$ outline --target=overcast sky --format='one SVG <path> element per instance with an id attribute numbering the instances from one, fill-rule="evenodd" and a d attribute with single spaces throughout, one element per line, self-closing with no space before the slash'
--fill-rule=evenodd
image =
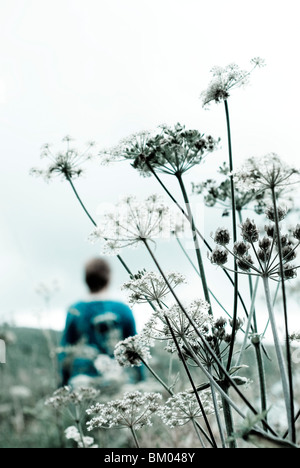
<path id="1" fill-rule="evenodd" d="M 85 294 L 81 268 L 85 260 L 99 252 L 99 247 L 91 245 L 85 240 L 92 228 L 76 202 L 67 184 L 57 180 L 49 184 L 29 176 L 30 167 L 39 165 L 40 147 L 50 141 L 59 151 L 61 139 L 67 134 L 73 136 L 80 148 L 89 140 L 95 140 L 99 148 L 115 144 L 121 138 L 133 132 L 154 127 L 162 123 L 172 124 L 178 122 L 223 139 L 223 147 L 205 166 L 198 168 L 188 180 L 199 181 L 214 171 L 226 158 L 226 132 L 223 106 L 212 105 L 210 111 L 203 110 L 198 96 L 210 80 L 209 71 L 215 65 L 224 66 L 234 61 L 246 69 L 252 57 L 261 56 L 266 60 L 268 67 L 255 71 L 248 87 L 233 94 L 230 104 L 235 164 L 252 155 L 258 156 L 273 151 L 287 160 L 299 163 L 299 149 L 299 0 L 256 0 L 247 1 L 233 0 L 12 0 L 0 0 L 0 150 L 1 164 L 0 259 L 1 277 L 0 318 L 28 325 L 37 324 L 36 313 L 44 306 L 34 290 L 39 283 L 50 283 L 56 278 L 60 284 L 60 290 L 53 300 L 51 312 L 44 313 L 44 319 L 57 329 L 63 326 L 67 306 Z M 94 161 L 88 167 L 85 177 L 77 182 L 77 187 L 92 213 L 102 202 L 114 202 L 123 194 L 133 192 L 141 197 L 160 190 L 152 179 L 142 179 L 125 163 L 104 169 Z M 160 249 L 162 260 L 168 268 L 187 270 L 183 257 L 174 254 L 176 246 L 172 244 L 167 251 L 165 243 Z M 144 253 L 137 251 L 125 253 L 126 260 L 135 269 L 144 266 Z M 116 294 L 126 276 L 117 262 L 113 260 Z M 218 225 L 219 212 L 206 223 Z M 208 265 L 210 278 L 214 280 L 216 272 Z M 176 187 L 173 180 L 166 178 L 170 188 Z M 143 323 L 144 317 L 139 314 L 138 323 Z"/>

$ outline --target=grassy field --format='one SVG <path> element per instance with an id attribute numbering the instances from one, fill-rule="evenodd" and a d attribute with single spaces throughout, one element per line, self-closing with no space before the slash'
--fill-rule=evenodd
<path id="1" fill-rule="evenodd" d="M 59 344 L 60 333 L 52 331 L 42 331 L 37 329 L 21 328 L 11 328 L 5 327 L 4 331 L 9 338 L 7 349 L 7 363 L 0 367 L 0 448 L 49 448 L 72 447 L 72 443 L 66 440 L 64 436 L 64 429 L 72 423 L 66 416 L 59 414 L 44 404 L 47 397 L 51 395 L 58 385 L 57 376 L 55 367 L 56 359 L 53 349 Z M 188 426 L 179 431 L 163 428 L 161 423 L 140 432 L 141 445 L 145 447 L 189 447 L 198 446 Z M 179 369 L 173 367 L 170 374 L 170 363 L 167 354 L 160 349 L 156 350 L 151 363 L 157 373 L 165 380 L 169 382 L 176 377 Z M 97 434 L 97 442 L 103 447 L 126 447 L 131 446 L 132 442 L 125 432 L 116 430 Z M 249 349 L 247 356 L 249 368 L 242 371 L 242 375 L 246 376 L 254 382 L 245 391 L 259 407 L 257 376 L 255 372 L 253 349 Z M 278 399 L 276 359 L 268 362 L 267 378 L 272 390 L 269 395 L 270 404 L 275 405 Z M 144 385 L 145 389 L 162 391 L 148 376 Z M 176 387 L 179 391 L 189 387 L 182 374 Z M 267 349 L 272 357 L 272 349 Z"/>

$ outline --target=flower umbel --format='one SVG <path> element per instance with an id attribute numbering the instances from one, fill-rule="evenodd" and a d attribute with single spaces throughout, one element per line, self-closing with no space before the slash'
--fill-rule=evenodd
<path id="1" fill-rule="evenodd" d="M 95 230 L 90 236 L 90 240 L 93 242 L 103 239 L 105 243 L 105 253 L 116 254 L 123 248 L 136 246 L 146 240 L 153 240 L 164 236 L 170 234 L 171 224 L 169 213 L 169 208 L 164 203 L 160 197 L 156 195 L 152 195 L 146 199 L 143 203 L 138 202 L 134 196 L 127 197 L 119 203 L 114 212 L 107 213 L 103 216 L 103 220 L 99 225 L 104 226 Z"/>
<path id="2" fill-rule="evenodd" d="M 127 160 L 134 160 L 142 155 L 149 155 L 149 149 L 148 142 L 151 138 L 151 132 L 147 131 L 142 131 L 133 134 L 121 140 L 118 145 L 111 148 L 103 149 L 100 153 L 102 164 L 108 164 L 111 162 L 115 162 Z"/>
<path id="3" fill-rule="evenodd" d="M 244 189 L 254 190 L 257 192 L 261 192 L 270 189 L 276 189 L 289 187 L 291 184 L 300 183 L 300 172 L 297 168 L 290 166 L 286 163 L 275 153 L 270 153 L 262 157 L 253 157 L 248 159 L 241 168 L 241 169 L 234 174 L 235 183 L 237 187 L 244 187 Z"/>
<path id="4" fill-rule="evenodd" d="M 162 398 L 161 394 L 155 393 L 142 393 L 138 391 L 125 393 L 122 400 L 118 400 L 112 401 L 106 404 L 99 404 L 99 403 L 87 410 L 87 415 L 96 415 L 87 423 L 88 431 L 99 428 L 121 428 L 128 428 L 136 430 L 140 429 L 145 426 L 152 426 L 151 416 L 159 409 L 160 401 Z"/>
<path id="5" fill-rule="evenodd" d="M 211 135 L 206 136 L 197 130 L 187 130 L 184 125 L 177 123 L 173 128 L 166 125 L 160 125 L 160 131 L 156 133 L 144 132 L 140 134 L 136 134 L 122 141 L 119 146 L 104 152 L 107 156 L 105 161 L 109 160 L 109 152 L 111 155 L 111 160 L 127 160 L 131 161 L 134 168 L 138 169 L 141 174 L 145 176 L 151 175 L 151 168 L 155 171 L 173 175 L 182 174 L 186 172 L 194 166 L 200 164 L 208 154 L 214 151 L 218 147 L 219 140 L 215 140 Z"/>
<path id="6" fill-rule="evenodd" d="M 172 428 L 178 426 L 182 426 L 190 422 L 203 417 L 203 415 L 195 395 L 185 392 L 181 392 L 168 399 L 164 406 L 161 407 L 158 414 L 166 425 Z M 199 394 L 206 415 L 210 415 L 215 413 L 214 407 L 210 391 L 203 391 Z M 218 400 L 219 407 L 221 408 L 221 401 Z"/>
<path id="7" fill-rule="evenodd" d="M 227 243 L 222 245 L 222 247 L 217 246 L 213 251 L 210 257 L 212 263 L 216 264 L 224 268 L 230 254 L 235 258 L 238 267 L 241 273 L 246 273 L 257 276 L 268 277 L 273 280 L 280 281 L 282 274 L 280 270 L 279 253 L 279 242 L 276 234 L 275 223 L 275 212 L 273 207 L 266 209 L 266 215 L 273 223 L 264 227 L 266 235 L 260 236 L 260 232 L 255 223 L 248 218 L 245 222 L 241 224 L 241 234 L 244 241 L 238 241 L 234 243 L 232 250 L 230 250 Z M 283 274 L 285 279 L 292 279 L 296 277 L 299 266 L 293 265 L 291 262 L 295 260 L 297 255 L 297 250 L 300 244 L 300 239 L 298 235 L 299 225 L 295 228 L 291 230 L 291 234 L 280 234 L 280 240 L 283 264 Z M 277 214 L 279 221 L 283 220 L 287 214 L 287 210 L 279 206 L 277 209 Z M 219 228 L 216 233 L 215 237 L 215 241 L 219 243 L 224 237 L 223 229 Z M 252 249 L 253 255 L 250 254 Z"/>
<path id="8" fill-rule="evenodd" d="M 214 242 L 218 244 L 224 246 L 230 243 L 230 234 L 228 230 L 229 229 L 222 228 L 218 228 L 215 234 Z"/>
<path id="9" fill-rule="evenodd" d="M 223 209 L 223 216 L 228 216 L 232 207 L 232 203 L 231 182 L 229 177 L 230 173 L 229 168 L 225 162 L 219 169 L 219 173 L 226 178 L 220 182 L 212 179 L 209 179 L 202 183 L 198 184 L 193 184 L 193 193 L 198 195 L 199 193 L 203 195 L 205 205 L 209 207 L 217 207 Z M 235 187 L 235 200 L 236 210 L 240 212 L 244 209 L 253 209 L 258 214 L 262 214 L 266 206 L 265 196 L 265 192 L 258 192 L 254 189 L 249 189 L 247 185 L 240 184 L 238 187 Z"/>
<path id="10" fill-rule="evenodd" d="M 213 77 L 207 89 L 201 93 L 201 97 L 204 107 L 213 101 L 217 103 L 229 99 L 231 90 L 237 88 L 242 87 L 248 84 L 250 75 L 255 68 L 264 66 L 265 64 L 263 59 L 257 57 L 251 60 L 252 69 L 249 71 L 241 69 L 237 64 L 233 63 L 223 68 L 221 67 L 215 66 L 211 71 Z"/>
<path id="11" fill-rule="evenodd" d="M 210 259 L 211 263 L 219 266 L 221 265 L 225 265 L 228 261 L 228 252 L 223 248 L 217 246 L 212 252 L 210 256 L 208 253 L 208 258 Z"/>
<path id="12" fill-rule="evenodd" d="M 133 276 L 132 276 L 130 280 L 123 285 L 123 289 L 130 291 L 129 302 L 133 304 L 151 302 L 159 303 L 162 299 L 170 293 L 170 290 L 162 276 L 154 272 L 148 272 L 144 270 Z M 185 277 L 179 273 L 172 272 L 167 274 L 168 281 L 174 290 L 177 286 L 186 282 Z"/>
<path id="13" fill-rule="evenodd" d="M 76 405 L 89 404 L 93 400 L 99 396 L 100 391 L 90 388 L 81 388 L 77 391 L 73 391 L 71 387 L 66 386 L 59 389 L 54 392 L 53 396 L 46 400 L 45 404 L 48 406 L 51 406 L 56 409 L 62 409 L 67 407 L 70 405 L 78 406 Z"/>
<path id="14" fill-rule="evenodd" d="M 174 342 L 173 337 L 166 319 L 166 315 L 175 336 L 179 346 L 183 347 L 185 341 L 193 345 L 198 342 L 198 336 L 190 322 L 179 306 L 176 304 L 168 309 L 160 310 L 160 309 L 156 311 L 145 325 L 141 333 L 140 334 L 151 341 L 154 340 L 166 341 L 166 350 L 171 353 L 176 352 L 177 348 Z M 189 316 L 197 326 L 198 330 L 203 332 L 207 329 L 208 325 L 212 323 L 212 318 L 209 314 L 210 306 L 203 300 L 195 300 L 186 309 Z"/>
<path id="15" fill-rule="evenodd" d="M 66 145 L 65 149 L 56 153 L 53 153 L 49 144 L 44 145 L 42 149 L 41 157 L 49 160 L 50 164 L 46 169 L 32 168 L 30 174 L 44 177 L 47 182 L 56 176 L 61 176 L 66 179 L 69 180 L 79 177 L 83 171 L 82 166 L 84 163 L 92 158 L 91 149 L 95 143 L 93 142 L 88 143 L 86 148 L 82 151 L 76 149 L 71 147 L 71 143 L 72 139 L 68 136 L 62 140 Z"/>
<path id="16" fill-rule="evenodd" d="M 234 335 L 242 328 L 243 324 L 242 319 L 238 318 L 235 324 L 235 328 L 233 329 L 233 320 L 228 320 L 224 317 L 220 317 L 214 320 L 212 317 L 203 329 L 202 333 L 210 347 L 223 358 L 228 354 L 230 343 Z M 193 362 L 194 358 L 193 353 L 197 354 L 197 357 L 210 372 L 214 369 L 217 375 L 217 378 L 222 378 L 219 370 L 214 368 L 214 359 L 208 354 L 206 349 L 199 339 L 194 341 L 193 346 L 193 352 L 192 354 L 189 349 L 185 349 L 185 357 Z"/>
<path id="17" fill-rule="evenodd" d="M 130 337 L 120 342 L 116 345 L 114 354 L 117 362 L 122 367 L 128 367 L 141 366 L 143 361 L 147 362 L 151 357 L 148 343 L 145 341 L 141 335 L 135 335 L 137 336 Z"/>

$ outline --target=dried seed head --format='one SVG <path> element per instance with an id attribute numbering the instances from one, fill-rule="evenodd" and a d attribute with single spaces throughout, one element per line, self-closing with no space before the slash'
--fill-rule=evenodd
<path id="1" fill-rule="evenodd" d="M 230 334 L 226 334 L 223 339 L 224 342 L 228 344 L 231 343 L 232 337 L 232 335 Z"/>
<path id="2" fill-rule="evenodd" d="M 237 264 L 240 269 L 244 271 L 248 271 L 250 270 L 252 265 L 254 265 L 254 263 L 251 256 L 249 255 L 245 255 L 244 257 L 239 260 L 238 260 Z"/>
<path id="3" fill-rule="evenodd" d="M 283 266 L 284 270 L 284 278 L 287 279 L 293 279 L 297 277 L 297 269 L 294 267 L 295 266 L 290 264 L 286 264 Z M 279 268 L 278 275 L 281 276 L 281 272 Z"/>
<path id="4" fill-rule="evenodd" d="M 245 243 L 245 242 L 240 241 L 235 243 L 233 249 L 233 253 L 238 256 L 242 257 L 247 253 L 250 248 L 250 245 Z"/>
<path id="5" fill-rule="evenodd" d="M 259 249 L 258 252 L 258 256 L 261 261 L 265 263 L 267 263 L 270 257 L 270 250 L 265 250 Z"/>
<path id="6" fill-rule="evenodd" d="M 286 245 L 291 245 L 289 238 L 290 237 L 286 234 L 282 235 L 280 235 L 281 245 L 283 247 L 288 246 Z M 275 240 L 276 245 L 278 245 L 277 236 Z"/>
<path id="7" fill-rule="evenodd" d="M 241 226 L 241 233 L 244 240 L 251 243 L 257 242 L 259 238 L 259 232 L 255 223 L 248 218 Z"/>
<path id="8" fill-rule="evenodd" d="M 260 250 L 261 248 L 264 252 L 268 251 L 271 246 L 271 241 L 269 237 L 265 236 L 264 238 L 259 241 L 259 244 Z"/>
<path id="9" fill-rule="evenodd" d="M 252 68 L 250 71 L 241 69 L 236 63 L 232 63 L 224 67 L 216 66 L 211 69 L 212 79 L 205 91 L 201 93 L 201 98 L 203 103 L 203 107 L 205 107 L 213 101 L 219 103 L 229 98 L 231 90 L 237 88 L 245 86 L 249 81 L 249 77 L 252 71 L 256 68 L 260 68 L 264 66 L 265 61 L 257 56 L 250 61 Z"/>
<path id="10" fill-rule="evenodd" d="M 273 238 L 275 237 L 275 226 L 273 225 L 266 225 L 265 228 L 266 233 L 268 237 Z"/>
<path id="11" fill-rule="evenodd" d="M 214 326 L 216 328 L 222 328 L 227 324 L 227 320 L 223 317 L 221 317 L 215 321 Z"/>
<path id="12" fill-rule="evenodd" d="M 288 261 L 292 261 L 297 257 L 296 252 L 292 245 L 286 245 L 282 250 L 282 256 L 284 260 Z"/>
<path id="13" fill-rule="evenodd" d="M 273 206 L 269 206 L 266 210 L 265 213 L 268 219 L 269 219 L 274 222 L 276 221 L 276 219 L 275 210 Z M 278 218 L 279 222 L 283 220 L 286 216 L 287 215 L 287 211 L 286 207 L 280 206 L 278 206 L 277 211 Z"/>
<path id="14" fill-rule="evenodd" d="M 241 329 L 244 323 L 244 320 L 239 318 L 238 317 L 235 325 L 235 332 L 236 332 L 240 329 Z M 231 327 L 233 327 L 233 320 L 229 320 L 231 321 L 229 322 Z"/>
<path id="15" fill-rule="evenodd" d="M 223 265 L 227 263 L 228 259 L 228 252 L 225 250 L 219 247 L 216 247 L 213 251 L 210 257 L 211 262 L 214 264 L 219 265 Z"/>
<path id="16" fill-rule="evenodd" d="M 94 142 L 89 142 L 84 150 L 78 150 L 70 146 L 72 139 L 68 136 L 62 140 L 66 147 L 63 150 L 56 153 L 53 153 L 49 144 L 45 144 L 42 149 L 41 158 L 47 158 L 50 164 L 45 169 L 33 168 L 30 170 L 31 175 L 42 176 L 47 182 L 56 176 L 60 176 L 64 179 L 70 180 L 79 177 L 83 172 L 82 166 L 84 163 L 92 158 L 91 150 L 95 144 Z"/>
<path id="17" fill-rule="evenodd" d="M 214 239 L 215 243 L 219 244 L 224 246 L 229 244 L 230 240 L 230 234 L 228 229 L 222 228 L 218 228 L 215 234 L 215 238 Z"/>

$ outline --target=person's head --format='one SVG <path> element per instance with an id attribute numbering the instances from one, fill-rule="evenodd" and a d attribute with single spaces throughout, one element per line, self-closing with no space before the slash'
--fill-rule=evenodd
<path id="1" fill-rule="evenodd" d="M 111 276 L 111 269 L 109 263 L 105 260 L 101 258 L 94 258 L 87 263 L 85 267 L 85 280 L 88 287 L 91 293 L 96 293 L 100 292 L 108 287 L 110 282 Z"/>

